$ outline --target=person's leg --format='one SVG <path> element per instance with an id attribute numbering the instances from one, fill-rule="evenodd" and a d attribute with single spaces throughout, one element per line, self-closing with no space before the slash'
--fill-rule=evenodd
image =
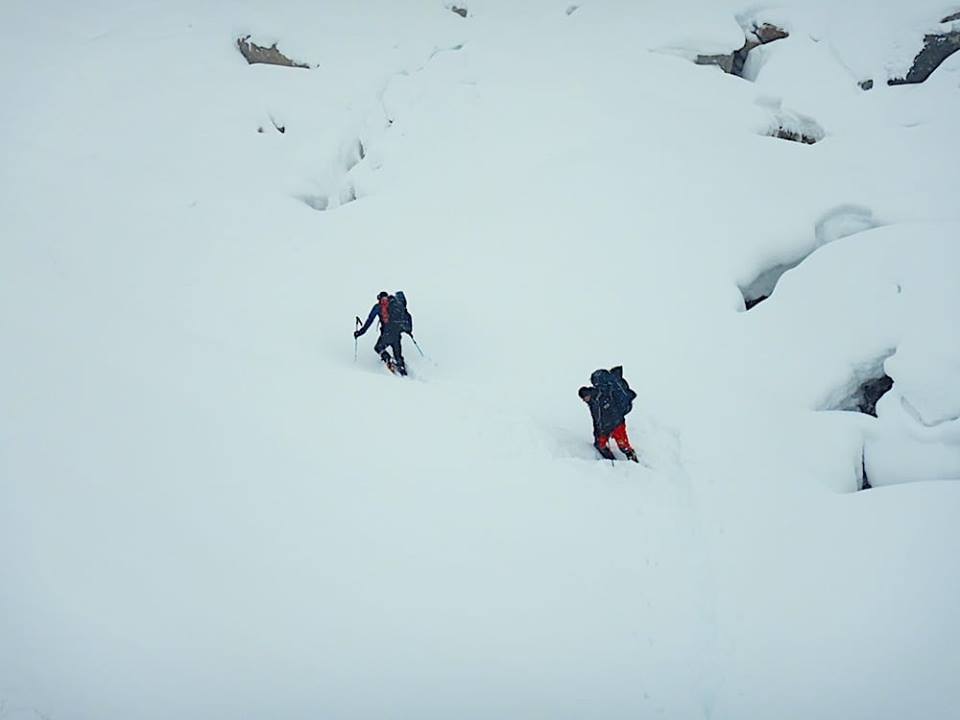
<path id="1" fill-rule="evenodd" d="M 399 371 L 402 375 L 406 375 L 405 361 L 402 354 L 401 341 L 401 335 L 399 332 L 392 341 L 391 346 L 392 347 L 394 360 Z"/>
<path id="2" fill-rule="evenodd" d="M 612 435 L 620 450 L 631 460 L 635 462 L 639 462 L 635 452 L 631 446 L 627 435 L 625 423 L 622 423 L 613 430 Z"/>
<path id="3" fill-rule="evenodd" d="M 393 362 L 389 354 L 385 351 L 389 344 L 386 337 L 381 333 L 374 347 L 375 352 L 379 354 L 381 360 L 385 363 L 389 365 Z"/>
<path id="4" fill-rule="evenodd" d="M 626 452 L 632 450 L 627 434 L 626 429 L 625 422 L 619 425 L 612 431 L 611 435 L 617 444 L 621 451 Z"/>
<path id="5" fill-rule="evenodd" d="M 613 461 L 615 458 L 608 446 L 609 439 L 607 435 L 600 435 L 595 438 L 594 445 L 602 457 Z"/>

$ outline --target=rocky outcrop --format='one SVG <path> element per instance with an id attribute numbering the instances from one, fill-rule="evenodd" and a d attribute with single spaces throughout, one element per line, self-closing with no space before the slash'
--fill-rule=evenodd
<path id="1" fill-rule="evenodd" d="M 960 19 L 960 11 L 952 14 L 944 18 L 939 22 L 943 23 L 947 23 L 956 21 Z"/>
<path id="2" fill-rule="evenodd" d="M 780 126 L 772 134 L 772 136 L 777 138 L 795 142 L 799 142 L 803 144 L 814 144 L 818 141 L 817 138 Z"/>
<path id="3" fill-rule="evenodd" d="M 752 34 L 756 39 L 758 44 L 764 44 L 789 37 L 789 34 L 783 29 L 770 23 L 765 23 L 760 25 L 754 24 L 752 30 Z M 748 46 L 750 43 L 749 34 L 747 40 Z"/>
<path id="4" fill-rule="evenodd" d="M 892 388 L 894 380 L 884 373 L 882 376 L 865 381 L 860 387 L 856 399 L 856 409 L 860 412 L 877 418 L 876 407 L 877 403 L 882 396 Z"/>
<path id="5" fill-rule="evenodd" d="M 250 34 L 237 39 L 237 47 L 249 64 L 265 64 L 308 69 L 309 65 L 293 61 L 278 50 L 276 43 L 269 47 L 262 47 L 250 41 Z"/>
<path id="6" fill-rule="evenodd" d="M 757 102 L 762 106 L 768 107 L 772 113 L 771 123 L 766 133 L 772 137 L 805 144 L 814 144 L 823 139 L 827 134 L 817 121 L 810 117 L 782 106 L 782 102 L 777 98 L 765 98 Z"/>
<path id="7" fill-rule="evenodd" d="M 759 24 L 754 23 L 750 29 L 745 31 L 745 42 L 741 48 L 731 53 L 711 55 L 698 55 L 695 60 L 696 64 L 703 65 L 717 65 L 727 73 L 742 77 L 743 70 L 749 51 L 759 46 L 790 36 L 787 32 L 778 26 L 768 23 Z"/>
<path id="8" fill-rule="evenodd" d="M 960 29 L 945 33 L 924 35 L 924 46 L 915 57 L 911 67 L 905 76 L 888 80 L 888 85 L 897 85 L 922 83 L 950 56 L 960 48 Z M 960 17 L 960 12 L 955 16 L 948 16 L 955 18 Z"/>
<path id="9" fill-rule="evenodd" d="M 884 395 L 892 389 L 894 381 L 885 371 L 884 362 L 895 353 L 893 349 L 889 349 L 880 356 L 862 363 L 852 368 L 848 379 L 832 393 L 820 410 L 857 412 L 877 418 L 877 404 Z"/>
<path id="10" fill-rule="evenodd" d="M 462 18 L 466 18 L 468 14 L 468 9 L 465 7 L 459 7 L 455 5 L 451 6 L 448 6 L 448 9 L 457 14 Z"/>
<path id="11" fill-rule="evenodd" d="M 733 72 L 735 53 L 730 53 L 726 54 L 706 55 L 696 55 L 695 63 L 699 65 L 715 65 L 720 67 L 725 73 L 732 74 L 738 74 Z M 740 66 L 742 68 L 742 62 Z"/>

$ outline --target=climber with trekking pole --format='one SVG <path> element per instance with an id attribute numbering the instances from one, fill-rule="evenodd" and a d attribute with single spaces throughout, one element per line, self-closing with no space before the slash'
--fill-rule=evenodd
<path id="1" fill-rule="evenodd" d="M 407 375 L 406 365 L 402 354 L 401 335 L 406 332 L 413 341 L 413 319 L 407 308 L 406 297 L 402 291 L 397 291 L 393 296 L 382 290 L 377 297 L 377 302 L 371 309 L 365 322 L 354 331 L 355 340 L 364 334 L 372 324 L 375 318 L 379 320 L 380 336 L 375 344 L 374 349 L 391 372 L 403 376 Z M 392 356 L 386 349 L 392 350 Z M 359 326 L 359 317 L 356 318 Z M 422 352 L 417 344 L 418 351 Z"/>

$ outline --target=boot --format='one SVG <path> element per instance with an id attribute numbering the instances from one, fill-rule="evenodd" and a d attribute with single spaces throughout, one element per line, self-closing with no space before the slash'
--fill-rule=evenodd
<path id="1" fill-rule="evenodd" d="M 623 452 L 628 459 L 636 463 L 640 463 L 638 457 L 636 453 L 633 449 L 629 449 Z"/>
<path id="2" fill-rule="evenodd" d="M 389 370 L 393 373 L 397 372 L 396 366 L 393 360 L 390 355 L 386 352 L 382 352 L 380 356 L 382 360 Z"/>
<path id="3" fill-rule="evenodd" d="M 612 461 L 616 459 L 612 451 L 607 447 L 597 447 L 598 451 L 603 458 Z"/>

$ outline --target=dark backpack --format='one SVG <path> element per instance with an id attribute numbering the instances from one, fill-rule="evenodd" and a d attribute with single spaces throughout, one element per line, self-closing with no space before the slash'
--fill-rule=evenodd
<path id="1" fill-rule="evenodd" d="M 617 366 L 608 370 L 599 368 L 591 376 L 591 383 L 601 391 L 609 394 L 612 402 L 624 416 L 632 411 L 632 401 L 638 396 L 629 386 L 622 374 L 622 366 Z"/>
<path id="2" fill-rule="evenodd" d="M 395 295 L 391 296 L 389 313 L 390 312 L 391 323 L 397 323 L 401 332 L 412 333 L 412 318 L 407 308 L 407 301 L 403 291 L 397 291 Z"/>

